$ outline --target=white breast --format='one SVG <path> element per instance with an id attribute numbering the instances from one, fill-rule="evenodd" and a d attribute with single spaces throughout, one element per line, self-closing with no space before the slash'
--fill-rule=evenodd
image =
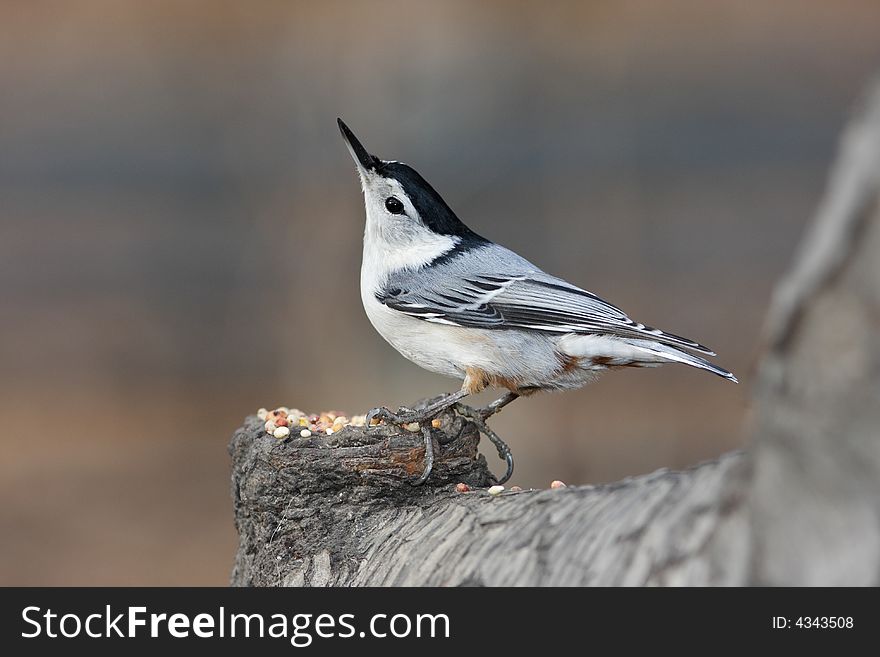
<path id="1" fill-rule="evenodd" d="M 405 357 L 425 369 L 451 377 L 463 378 L 465 364 L 471 358 L 458 346 L 459 338 L 454 333 L 444 329 L 454 328 L 428 322 L 408 316 L 385 306 L 376 297 L 376 293 L 382 289 L 388 273 L 405 269 L 416 269 L 456 246 L 456 237 L 434 235 L 405 249 L 401 249 L 387 244 L 368 228 L 365 237 L 360 286 L 363 305 L 368 318 L 380 335 Z"/>
<path id="2" fill-rule="evenodd" d="M 363 305 L 370 322 L 382 337 L 406 358 L 425 369 L 454 378 L 463 378 L 465 365 L 474 359 L 468 348 L 463 348 L 449 329 L 455 328 L 427 322 L 408 316 L 383 305 L 372 295 L 362 294 Z"/>

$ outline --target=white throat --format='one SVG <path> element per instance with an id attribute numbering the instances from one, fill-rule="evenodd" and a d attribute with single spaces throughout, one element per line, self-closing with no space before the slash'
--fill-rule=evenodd
<path id="1" fill-rule="evenodd" d="M 398 245 L 389 243 L 368 229 L 365 233 L 362 265 L 361 270 L 361 290 L 364 295 L 371 295 L 379 289 L 391 273 L 406 269 L 415 270 L 425 265 L 453 249 L 461 241 L 458 237 L 434 234 L 432 233 L 419 235 L 419 239 L 402 248 Z"/>

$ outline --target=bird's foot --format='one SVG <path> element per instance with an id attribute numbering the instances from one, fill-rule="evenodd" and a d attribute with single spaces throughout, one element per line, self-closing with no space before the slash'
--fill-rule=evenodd
<path id="1" fill-rule="evenodd" d="M 424 424 L 429 422 L 456 403 L 463 395 L 462 393 L 447 393 L 418 404 L 415 409 L 406 407 L 399 407 L 396 413 L 385 407 L 372 408 L 366 415 L 366 421 L 368 426 L 375 420 L 380 420 L 390 424 L 402 426 L 414 423 Z"/>
<path id="2" fill-rule="evenodd" d="M 499 457 L 505 460 L 507 467 L 505 475 L 497 480 L 499 484 L 504 484 L 511 478 L 514 468 L 514 461 L 510 447 L 486 424 L 486 419 L 501 409 L 498 408 L 490 409 L 490 407 L 476 409 L 460 402 L 453 407 L 458 414 L 470 420 L 478 429 L 482 433 L 487 436 L 496 448 Z"/>
<path id="3" fill-rule="evenodd" d="M 506 461 L 507 467 L 505 475 L 496 481 L 501 485 L 509 480 L 514 470 L 514 460 L 509 446 L 487 425 L 486 420 L 496 413 L 515 396 L 502 403 L 494 402 L 486 407 L 477 409 L 457 401 L 466 395 L 462 392 L 458 392 L 431 399 L 414 410 L 403 406 L 396 413 L 385 407 L 374 408 L 367 413 L 366 420 L 367 426 L 371 426 L 375 419 L 410 430 L 415 430 L 411 425 L 416 422 L 425 442 L 425 467 L 421 475 L 412 484 L 421 485 L 427 480 L 432 471 L 434 460 L 432 429 L 432 421 L 449 409 L 454 409 L 457 414 L 471 421 L 494 445 L 500 458 Z"/>
<path id="4" fill-rule="evenodd" d="M 416 430 L 411 425 L 416 423 L 423 436 L 425 444 L 425 466 L 421 475 L 413 481 L 413 485 L 421 485 L 427 480 L 432 471 L 434 459 L 432 428 L 432 421 L 455 404 L 457 400 L 464 396 L 464 393 L 450 393 L 427 401 L 415 409 L 400 407 L 396 413 L 385 407 L 371 409 L 366 416 L 366 424 L 370 427 L 375 419 L 409 430 Z"/>
<path id="5" fill-rule="evenodd" d="M 402 426 L 421 421 L 424 419 L 421 413 L 405 407 L 400 407 L 396 413 L 391 411 L 386 407 L 378 407 L 370 410 L 366 415 L 366 420 L 367 426 L 372 425 L 374 420 L 379 420 L 392 425 Z"/>

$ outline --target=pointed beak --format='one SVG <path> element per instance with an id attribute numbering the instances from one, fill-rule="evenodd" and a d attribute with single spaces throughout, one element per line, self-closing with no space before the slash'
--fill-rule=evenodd
<path id="1" fill-rule="evenodd" d="M 381 161 L 376 157 L 367 152 L 367 151 L 354 134 L 342 120 L 337 118 L 338 125 L 351 155 L 358 167 L 364 171 L 375 170 Z"/>

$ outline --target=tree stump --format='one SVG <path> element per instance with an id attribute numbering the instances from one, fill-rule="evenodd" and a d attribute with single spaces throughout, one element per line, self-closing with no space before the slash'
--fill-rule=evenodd
<path id="1" fill-rule="evenodd" d="M 681 472 L 660 471 L 608 485 L 486 494 L 493 478 L 478 450 L 479 434 L 469 422 L 448 412 L 436 431 L 434 473 L 423 487 L 409 483 L 422 471 L 424 452 L 422 435 L 385 427 L 349 427 L 334 435 L 279 441 L 265 434 L 257 417 L 250 417 L 231 439 L 232 487 L 240 543 L 232 576 L 233 585 L 276 586 L 477 585 L 877 585 L 880 577 L 880 84 L 874 84 L 843 138 L 826 194 L 793 266 L 772 300 L 766 331 L 767 346 L 753 395 L 754 418 L 748 449 Z M 474 492 L 454 492 L 457 482 L 467 483 Z"/>

